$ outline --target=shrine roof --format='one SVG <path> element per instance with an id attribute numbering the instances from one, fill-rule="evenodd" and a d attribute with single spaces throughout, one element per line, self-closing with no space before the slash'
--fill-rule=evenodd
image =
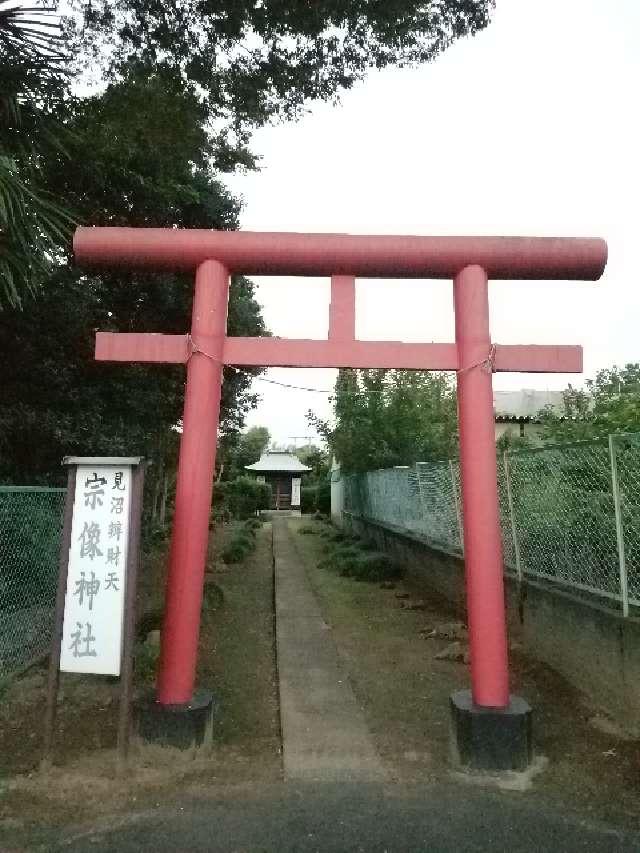
<path id="1" fill-rule="evenodd" d="M 282 451 L 266 451 L 257 462 L 250 465 L 244 466 L 246 470 L 257 472 L 265 472 L 269 471 L 278 472 L 303 472 L 311 470 L 309 466 L 303 465 L 298 458 L 298 457 L 291 453 Z"/>
<path id="2" fill-rule="evenodd" d="M 521 420 L 536 420 L 543 409 L 550 408 L 556 415 L 560 415 L 564 412 L 563 397 L 563 391 L 529 389 L 521 389 L 512 391 L 494 391 L 494 412 L 496 421 Z"/>

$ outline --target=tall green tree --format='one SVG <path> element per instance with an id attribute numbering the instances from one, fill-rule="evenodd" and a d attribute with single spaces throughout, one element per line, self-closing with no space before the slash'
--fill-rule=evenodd
<path id="1" fill-rule="evenodd" d="M 615 366 L 598 371 L 595 378 L 586 381 L 584 389 L 577 389 L 569 385 L 563 394 L 564 411 L 559 413 L 549 409 L 541 412 L 545 425 L 543 437 L 546 442 L 562 442 L 604 437 L 612 433 L 625 432 L 640 432 L 640 363 L 629 363 L 622 367 Z"/>
<path id="2" fill-rule="evenodd" d="M 330 448 L 346 472 L 361 472 L 400 465 L 447 458 L 455 454 L 457 445 L 457 414 L 455 393 L 451 381 L 445 374 L 396 370 L 340 370 L 334 400 L 334 424 L 329 424 L 309 413 L 310 420 L 327 441 Z"/>
<path id="3" fill-rule="evenodd" d="M 246 476 L 245 466 L 255 463 L 269 446 L 271 438 L 268 428 L 261 426 L 255 426 L 241 433 L 235 432 L 229 432 L 227 438 L 222 447 L 222 451 L 218 464 L 221 476 L 225 479 L 231 479 Z"/>
<path id="4" fill-rule="evenodd" d="M 86 272 L 69 261 L 60 263 L 44 289 L 20 309 L 0 311 L 0 352 L 5 378 L 0 423 L 0 475 L 5 481 L 26 482 L 49 481 L 58 468 L 61 456 L 70 453 L 138 453 L 162 460 L 170 435 L 181 416 L 184 387 L 184 367 L 167 365 L 98 364 L 93 360 L 94 330 L 183 332 L 189 328 L 193 282 L 191 276 L 124 271 Z M 237 228 L 238 205 L 216 178 L 209 162 L 210 144 L 202 126 L 202 108 L 196 92 L 165 72 L 148 78 L 133 77 L 109 87 L 103 95 L 69 104 L 62 118 L 68 134 L 68 153 L 56 153 L 43 168 L 51 191 L 69 200 L 87 225 L 138 225 Z M 261 335 L 265 327 L 249 281 L 239 276 L 232 281 L 228 319 L 230 334 Z M 255 401 L 250 391 L 251 373 L 225 369 L 222 404 L 222 430 L 240 430 L 245 412 Z"/>
<path id="5" fill-rule="evenodd" d="M 64 452 L 135 452 L 161 456 L 181 412 L 184 371 L 174 366 L 97 365 L 91 356 L 95 329 L 180 332 L 187 328 L 193 282 L 181 275 L 77 271 L 70 258 L 65 221 L 55 219 L 51 201 L 61 199 L 81 224 L 237 228 L 238 205 L 220 182 L 225 171 L 256 165 L 248 146 L 252 129 L 268 120 L 296 116 L 308 100 L 333 98 L 373 67 L 430 60 L 454 40 L 486 26 L 492 0 L 441 0 L 424 3 L 367 0 L 307 3 L 188 0 L 177 3 L 124 0 L 71 0 L 72 19 L 66 22 L 66 50 L 75 53 L 80 69 L 106 89 L 93 98 L 71 98 L 63 66 L 48 59 L 14 90 L 13 103 L 31 105 L 1 138 L 0 157 L 17 143 L 27 115 L 31 116 L 24 161 L 12 155 L 4 173 L 34 169 L 26 206 L 6 203 L 0 211 L 0 285 L 15 306 L 27 278 L 38 298 L 0 315 L 0 353 L 8 376 L 0 419 L 0 477 L 21 481 L 47 480 Z M 251 371 L 224 371 L 222 429 L 228 437 L 242 429 L 245 412 L 256 401 L 249 389 Z M 228 326 L 232 334 L 263 335 L 264 325 L 249 281 L 239 277 L 232 284 Z M 7 78 L 13 62 L 0 46 L 0 72 Z M 23 254 L 9 254 L 14 244 Z"/>
<path id="6" fill-rule="evenodd" d="M 141 0 L 71 0 L 81 53 L 115 78 L 134 65 L 147 71 L 163 66 L 179 71 L 182 78 L 196 84 L 202 92 L 214 127 L 220 135 L 221 151 L 246 141 L 247 129 L 276 117 L 293 117 L 311 100 L 334 98 L 341 90 L 349 88 L 371 68 L 422 63 L 433 59 L 455 40 L 486 27 L 494 0 L 313 0 L 184 0 L 172 2 Z"/>
<path id="7" fill-rule="evenodd" d="M 305 465 L 312 469 L 304 476 L 304 481 L 306 485 L 322 483 L 326 481 L 330 470 L 330 458 L 328 452 L 324 449 L 312 443 L 310 443 L 295 449 L 295 454 L 300 460 Z"/>

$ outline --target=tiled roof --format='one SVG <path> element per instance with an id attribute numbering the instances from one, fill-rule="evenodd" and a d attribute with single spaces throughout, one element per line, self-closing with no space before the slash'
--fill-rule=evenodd
<path id="1" fill-rule="evenodd" d="M 557 391 L 526 389 L 521 389 L 514 391 L 494 391 L 494 409 L 496 420 L 529 419 L 536 419 L 542 409 L 549 405 L 556 414 L 564 414 L 563 391 Z"/>
<path id="2" fill-rule="evenodd" d="M 303 472 L 311 470 L 308 466 L 303 465 L 298 458 L 292 453 L 280 451 L 269 451 L 262 454 L 258 462 L 245 466 L 246 470 L 257 472 L 264 472 L 268 471 L 281 472 Z"/>

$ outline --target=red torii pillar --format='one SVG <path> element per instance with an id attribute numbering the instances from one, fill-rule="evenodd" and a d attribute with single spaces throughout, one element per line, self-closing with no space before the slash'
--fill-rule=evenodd
<path id="1" fill-rule="evenodd" d="M 500 237 L 438 237 L 229 232 L 172 229 L 78 228 L 73 247 L 79 264 L 196 271 L 191 334 L 186 335 L 97 333 L 97 360 L 187 363 L 187 380 L 157 696 L 160 707 L 185 709 L 193 702 L 200 612 L 207 545 L 223 365 L 422 369 L 457 371 L 464 538 L 472 688 L 470 696 L 455 693 L 452 699 L 460 761 L 474 766 L 515 767 L 527 763 L 500 742 L 500 732 L 514 740 L 500 713 L 514 706 L 509 694 L 506 628 L 494 434 L 492 383 L 493 371 L 544 372 L 582 372 L 582 349 L 575 346 L 505 346 L 492 344 L 489 327 L 488 279 L 599 279 L 606 263 L 607 249 L 603 240 Z M 328 340 L 226 337 L 226 320 L 229 274 L 331 276 L 331 303 Z M 456 344 L 425 344 L 355 340 L 355 277 L 454 279 Z M 473 743 L 479 738 L 490 745 L 479 754 Z M 500 723 L 497 739 L 489 732 L 496 718 Z"/>

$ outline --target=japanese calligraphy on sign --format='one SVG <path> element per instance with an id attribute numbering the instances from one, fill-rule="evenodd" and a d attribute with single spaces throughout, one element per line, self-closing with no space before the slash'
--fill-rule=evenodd
<path id="1" fill-rule="evenodd" d="M 71 532 L 60 666 L 61 671 L 112 675 L 120 675 L 122 639 L 132 474 L 130 466 L 99 465 L 78 465 L 76 472 L 75 498 Z"/>

